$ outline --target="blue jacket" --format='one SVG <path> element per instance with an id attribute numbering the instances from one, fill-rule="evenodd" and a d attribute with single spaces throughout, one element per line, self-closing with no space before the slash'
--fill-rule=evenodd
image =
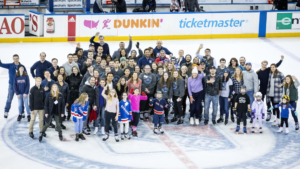
<path id="1" fill-rule="evenodd" d="M 154 57 L 157 58 L 157 52 L 159 54 L 161 50 L 164 50 L 167 55 L 169 55 L 173 53 L 171 52 L 166 48 L 162 46 L 161 49 L 159 49 L 156 47 L 153 49 Z"/>
<path id="2" fill-rule="evenodd" d="M 57 66 L 57 69 L 54 69 L 54 67 L 52 65 L 49 69 L 48 67 L 48 71 L 49 71 L 51 75 L 51 79 L 55 78 L 54 77 L 53 73 L 54 73 L 55 70 L 59 70 L 59 66 Z"/>
<path id="3" fill-rule="evenodd" d="M 23 94 L 27 94 L 28 96 L 29 91 L 30 83 L 28 75 L 24 75 L 26 76 L 21 76 L 15 77 L 13 87 L 13 89 L 16 94 L 16 95 Z"/>
<path id="4" fill-rule="evenodd" d="M 93 36 L 92 38 L 91 36 L 90 43 L 93 43 L 94 44 L 95 52 L 98 53 L 97 50 L 99 46 L 101 46 L 101 44 L 99 42 L 95 42 L 94 40 L 95 36 Z M 109 46 L 107 43 L 104 43 L 103 47 L 102 45 L 103 48 L 103 54 L 110 55 Z"/>
<path id="5" fill-rule="evenodd" d="M 9 73 L 9 84 L 12 85 L 13 85 L 15 76 L 17 69 L 16 65 L 13 63 L 2 63 L 0 59 L 0 67 L 7 69 L 8 69 Z M 20 63 L 18 64 L 21 65 L 24 67 L 24 71 L 27 72 L 26 68 L 25 67 L 25 66 Z"/>
<path id="6" fill-rule="evenodd" d="M 46 91 L 45 92 L 46 97 L 50 92 L 52 85 L 56 83 L 54 82 L 56 81 L 52 80 L 49 82 L 48 83 L 47 79 L 44 79 L 41 83 L 41 87 L 44 88 L 47 86 L 49 89 Z"/>
<path id="7" fill-rule="evenodd" d="M 283 104 L 282 107 L 280 102 L 279 104 L 275 105 L 274 108 L 278 108 L 281 107 L 281 111 L 280 114 L 281 112 L 281 117 L 284 118 L 289 118 L 289 109 L 291 109 L 291 111 L 295 111 L 295 110 L 289 103 L 288 108 L 286 108 L 286 104 Z"/>
<path id="8" fill-rule="evenodd" d="M 119 123 L 131 121 L 132 114 L 132 110 L 130 101 L 127 100 L 125 103 L 122 99 L 119 103 L 119 110 L 118 119 Z"/>
<path id="9" fill-rule="evenodd" d="M 154 113 L 159 115 L 163 115 L 164 113 L 164 108 L 167 108 L 168 106 L 168 104 L 166 100 L 164 99 L 159 100 L 154 98 L 152 102 L 149 102 L 150 107 L 153 107 Z"/>
<path id="10" fill-rule="evenodd" d="M 186 63 L 185 57 L 182 57 L 182 60 L 180 62 L 180 66 L 181 68 L 182 64 Z M 178 62 L 179 64 L 179 60 L 178 58 Z"/>
<path id="11" fill-rule="evenodd" d="M 41 61 L 36 61 L 38 62 L 34 63 L 30 70 L 31 73 L 33 78 L 38 77 L 42 77 L 40 78 L 45 79 L 44 75 L 44 71 L 45 71 L 53 65 L 48 61 L 46 59 L 43 64 L 42 62 L 41 64 Z M 36 70 L 35 74 L 34 71 L 34 70 Z"/>
<path id="12" fill-rule="evenodd" d="M 141 69 L 145 67 L 143 66 L 150 65 L 151 68 L 151 64 L 154 62 L 155 62 L 153 58 L 149 57 L 149 59 L 147 59 L 144 55 L 143 57 L 139 59 L 138 64 Z"/>

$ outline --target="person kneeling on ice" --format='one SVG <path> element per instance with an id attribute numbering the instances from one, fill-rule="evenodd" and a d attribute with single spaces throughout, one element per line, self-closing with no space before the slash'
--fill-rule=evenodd
<path id="1" fill-rule="evenodd" d="M 141 96 L 140 94 L 139 96 L 139 88 L 134 88 L 136 89 L 131 89 L 129 94 L 128 97 L 128 98 L 131 102 L 132 110 L 132 116 L 130 124 L 132 129 L 132 135 L 136 137 L 138 137 L 138 134 L 136 130 L 139 122 L 140 116 L 140 101 L 143 100 L 147 100 L 147 96 L 143 91 Z"/>
<path id="2" fill-rule="evenodd" d="M 164 132 L 162 128 L 162 122 L 163 124 L 165 120 L 164 117 L 164 108 L 169 108 L 169 105 L 166 100 L 162 98 L 162 93 L 161 91 L 157 91 L 156 94 L 156 99 L 150 98 L 150 99 L 149 103 L 150 107 L 154 107 L 153 124 L 154 122 L 154 131 L 153 129 L 154 134 L 159 134 L 157 133 L 164 134 Z M 157 126 L 158 124 L 158 128 Z"/>
<path id="3" fill-rule="evenodd" d="M 251 114 L 250 103 L 250 99 L 248 95 L 246 93 L 246 86 L 242 85 L 244 86 L 241 86 L 240 93 L 236 98 L 235 103 L 235 108 L 234 106 L 233 110 L 237 117 L 237 124 L 236 131 L 237 135 L 240 129 L 240 121 L 243 120 L 243 126 L 244 124 L 243 131 L 245 135 L 247 132 L 246 123 L 247 125 L 247 113 Z"/>
<path id="4" fill-rule="evenodd" d="M 296 116 L 298 116 L 297 111 L 296 112 L 295 110 L 289 103 L 289 96 L 285 95 L 282 98 L 282 102 L 274 106 L 274 107 L 273 106 L 269 108 L 269 110 L 273 110 L 272 109 L 281 107 L 281 122 L 279 130 L 276 132 L 282 132 L 283 130 L 283 125 L 285 122 L 286 126 L 286 133 L 289 133 L 288 124 L 289 113 L 289 109 L 291 109 L 291 111 L 295 111 L 295 112 L 294 112 Z"/>
<path id="5" fill-rule="evenodd" d="M 72 118 L 75 124 L 75 130 L 76 136 L 75 141 L 79 141 L 79 138 L 83 140 L 85 140 L 85 136 L 84 138 L 82 131 L 83 127 L 83 121 L 87 120 L 86 119 L 88 110 L 89 102 L 88 100 L 89 98 L 87 94 L 88 93 L 82 93 L 79 97 L 79 98 L 75 100 L 71 107 L 71 113 L 73 117 Z"/>
<path id="6" fill-rule="evenodd" d="M 130 136 L 128 135 L 129 123 L 131 121 L 132 117 L 132 109 L 130 101 L 127 100 L 127 93 L 124 92 L 122 95 L 122 99 L 119 103 L 119 109 L 118 120 L 120 124 L 121 141 L 122 140 L 124 140 L 124 135 L 125 137 L 125 138 L 130 139 Z M 124 126 L 125 124 L 125 128 L 123 131 Z"/>
<path id="7" fill-rule="evenodd" d="M 252 117 L 253 121 L 252 126 L 252 133 L 255 133 L 255 125 L 257 120 L 258 120 L 259 126 L 259 133 L 262 133 L 262 118 L 263 120 L 266 112 L 264 101 L 263 103 L 262 98 L 262 94 L 261 92 L 257 92 L 255 95 L 256 99 L 252 104 Z"/>

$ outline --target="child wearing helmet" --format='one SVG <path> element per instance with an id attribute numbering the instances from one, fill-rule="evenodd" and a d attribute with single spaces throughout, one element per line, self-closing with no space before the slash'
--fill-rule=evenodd
<path id="1" fill-rule="evenodd" d="M 279 130 L 276 132 L 282 132 L 283 130 L 283 125 L 285 122 L 286 128 L 286 133 L 289 133 L 288 125 L 289 109 L 296 112 L 294 112 L 296 116 L 298 116 L 297 112 L 295 110 L 289 103 L 289 96 L 285 95 L 283 95 L 282 100 L 282 102 L 278 104 L 273 107 L 272 107 L 268 109 L 270 110 L 274 109 L 274 107 L 277 108 L 281 107 L 281 122 Z"/>
<path id="2" fill-rule="evenodd" d="M 245 135 L 247 132 L 246 123 L 247 125 L 246 119 L 247 121 L 247 113 L 249 113 L 251 112 L 250 105 L 250 99 L 248 95 L 246 93 L 246 86 L 242 85 L 244 86 L 241 86 L 240 93 L 236 98 L 235 101 L 235 105 L 233 109 L 234 114 L 236 114 L 237 118 L 237 124 L 236 131 L 237 135 L 240 129 L 240 121 L 243 120 L 243 131 Z"/>
<path id="3" fill-rule="evenodd" d="M 251 107 L 252 111 L 252 117 L 253 121 L 252 126 L 252 133 L 255 133 L 255 127 L 257 120 L 259 124 L 259 133 L 262 133 L 262 118 L 263 120 L 266 112 L 264 101 L 263 103 L 262 98 L 262 94 L 261 92 L 257 92 L 255 95 L 256 100 L 253 102 Z"/>

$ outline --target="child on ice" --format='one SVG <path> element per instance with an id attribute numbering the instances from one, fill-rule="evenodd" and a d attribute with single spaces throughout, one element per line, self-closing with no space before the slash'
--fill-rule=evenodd
<path id="1" fill-rule="evenodd" d="M 79 141 L 79 138 L 83 140 L 85 140 L 85 138 L 82 133 L 83 125 L 83 121 L 87 120 L 86 119 L 89 104 L 88 97 L 87 93 L 82 93 L 78 99 L 72 104 L 71 109 L 71 113 L 73 117 L 74 118 L 72 118 L 75 124 L 75 130 L 76 136 L 75 141 Z"/>
<path id="2" fill-rule="evenodd" d="M 136 130 L 139 122 L 140 110 L 140 100 L 147 100 L 147 95 L 143 92 L 142 91 L 142 96 L 138 94 L 140 93 L 139 88 L 134 88 L 136 89 L 131 89 L 129 96 L 128 94 L 128 98 L 131 102 L 132 110 L 132 116 L 131 125 L 130 123 L 132 130 L 132 135 L 136 137 L 138 137 L 138 134 Z"/>
<path id="3" fill-rule="evenodd" d="M 153 129 L 154 134 L 164 134 L 164 132 L 162 128 L 162 122 L 163 124 L 165 120 L 164 117 L 164 108 L 169 108 L 169 105 L 168 105 L 166 100 L 162 98 L 162 93 L 161 91 L 157 91 L 156 95 L 156 99 L 152 99 L 151 97 L 149 103 L 150 107 L 154 107 L 153 124 L 154 122 L 154 131 Z"/>
<path id="4" fill-rule="evenodd" d="M 286 128 L 286 133 L 289 133 L 288 125 L 289 109 L 296 112 L 294 112 L 296 116 L 298 116 L 297 112 L 295 110 L 289 103 L 289 96 L 285 95 L 282 98 L 282 102 L 278 104 L 273 107 L 273 105 L 270 109 L 269 107 L 269 110 L 273 110 L 272 109 L 281 107 L 281 122 L 279 130 L 276 132 L 282 132 L 283 130 L 283 125 L 285 122 Z"/>
<path id="5" fill-rule="evenodd" d="M 132 115 L 132 110 L 130 101 L 127 100 L 127 93 L 124 92 L 122 95 L 122 99 L 119 103 L 119 118 L 118 120 L 120 124 L 121 141 L 122 140 L 124 140 L 124 137 L 128 139 L 130 139 L 130 136 L 128 135 L 129 123 L 131 121 Z M 125 124 L 125 129 L 124 127 Z"/>
<path id="6" fill-rule="evenodd" d="M 255 95 L 256 99 L 252 104 L 252 117 L 253 121 L 252 126 L 252 133 L 255 133 L 255 125 L 257 120 L 259 124 L 259 133 L 262 133 L 262 119 L 264 119 L 264 116 L 266 112 L 265 106 L 263 101 L 262 100 L 262 94 L 261 92 L 257 92 Z"/>

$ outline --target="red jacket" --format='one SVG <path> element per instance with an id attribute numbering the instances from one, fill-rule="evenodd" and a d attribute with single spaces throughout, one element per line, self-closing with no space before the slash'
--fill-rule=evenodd
<path id="1" fill-rule="evenodd" d="M 168 57 L 164 57 L 164 59 L 161 59 L 161 57 L 159 57 L 155 59 L 155 62 L 158 63 L 161 61 L 165 62 L 164 61 L 165 59 L 169 60 L 169 58 Z"/>

